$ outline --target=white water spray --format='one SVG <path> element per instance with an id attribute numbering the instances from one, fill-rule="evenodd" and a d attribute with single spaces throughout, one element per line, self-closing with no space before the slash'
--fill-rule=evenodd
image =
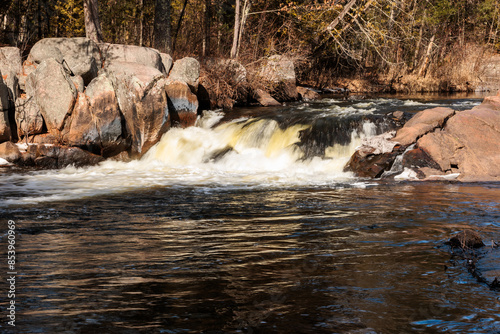
<path id="1" fill-rule="evenodd" d="M 172 128 L 162 138 L 142 159 L 128 163 L 112 161 L 107 161 L 93 167 L 81 168 L 70 167 L 60 170 L 41 171 L 10 175 L 3 178 L 3 193 L 23 193 L 25 196 L 14 196 L 2 201 L 1 207 L 15 204 L 26 204 L 47 201 L 76 199 L 99 195 L 118 193 L 155 187 L 184 187 L 189 186 L 217 188 L 265 188 L 330 185 L 342 183 L 353 183 L 352 174 L 343 172 L 343 167 L 363 138 L 375 135 L 375 125 L 368 121 L 364 123 L 361 131 L 352 130 L 351 141 L 348 145 L 336 144 L 326 148 L 324 156 L 305 159 L 304 154 L 297 144 L 300 140 L 300 132 L 311 126 L 307 124 L 298 124 L 281 129 L 277 121 L 269 119 L 240 119 L 211 128 L 223 117 L 221 113 L 211 112 L 199 121 L 198 126 L 184 129 Z"/>

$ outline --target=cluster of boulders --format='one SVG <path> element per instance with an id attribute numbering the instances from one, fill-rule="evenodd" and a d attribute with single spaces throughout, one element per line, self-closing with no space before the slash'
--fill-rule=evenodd
<path id="1" fill-rule="evenodd" d="M 345 167 L 345 171 L 351 171 L 362 177 L 382 178 L 387 177 L 401 177 L 413 179 L 457 179 L 463 181 L 500 181 L 500 90 L 497 95 L 485 98 L 482 103 L 471 110 L 461 111 L 455 111 L 449 108 L 435 108 L 422 111 L 418 113 L 396 132 L 386 134 L 367 140 L 359 147 Z"/>
<path id="2" fill-rule="evenodd" d="M 42 167 L 60 167 L 66 165 L 74 155 L 76 164 L 86 164 L 112 157 L 123 160 L 140 157 L 172 126 L 188 127 L 194 125 L 200 109 L 200 101 L 206 91 L 200 83 L 200 64 L 195 58 L 187 57 L 173 62 L 171 56 L 146 47 L 93 42 L 86 38 L 49 38 L 38 41 L 32 48 L 23 63 L 20 50 L 13 47 L 0 47 L 0 157 L 18 165 Z M 253 95 L 265 105 L 276 105 L 280 104 L 270 93 L 281 101 L 297 100 L 300 96 L 297 88 L 293 62 L 283 57 L 270 57 L 260 72 L 262 79 L 273 83 L 273 87 L 281 87 L 272 92 L 259 91 Z M 234 60 L 215 60 L 204 64 L 208 66 L 224 66 L 234 72 L 232 79 L 238 84 L 247 81 L 246 69 Z M 300 93 L 306 99 L 315 97 L 313 91 L 301 89 Z M 32 146 L 57 146 L 57 149 L 33 148 Z M 7 142 L 22 142 L 26 145 L 10 146 Z"/>
<path id="3" fill-rule="evenodd" d="M 46 167 L 60 166 L 72 160 L 66 156 L 75 156 L 75 162 L 89 163 L 99 160 L 95 155 L 105 158 L 117 156 L 124 159 L 139 157 L 158 141 L 171 125 L 189 126 L 194 124 L 198 109 L 196 94 L 199 77 L 199 62 L 192 58 L 184 58 L 173 63 L 170 56 L 150 48 L 127 45 L 99 44 L 85 38 L 51 38 L 42 40 L 34 45 L 25 61 L 21 62 L 20 50 L 12 47 L 0 48 L 0 112 L 0 142 L 21 141 L 26 143 L 25 148 L 20 145 L 17 157 L 13 145 L 3 144 L 0 151 L 5 151 L 11 162 L 19 164 Z M 41 146 L 57 146 L 57 149 L 29 148 L 30 144 Z"/>

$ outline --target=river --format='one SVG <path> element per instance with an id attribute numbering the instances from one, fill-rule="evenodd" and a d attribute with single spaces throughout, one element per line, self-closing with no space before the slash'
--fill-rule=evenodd
<path id="1" fill-rule="evenodd" d="M 356 98 L 346 101 L 331 98 L 272 109 L 241 109 L 226 115 L 216 112 L 207 113 L 196 128 L 170 130 L 141 160 L 127 163 L 109 161 L 94 167 L 65 169 L 57 171 L 24 171 L 5 168 L 0 176 L 0 244 L 4 260 L 7 256 L 7 220 L 16 222 L 16 330 L 7 324 L 7 285 L 3 279 L 0 332 L 13 333 L 500 333 L 500 294 L 472 276 L 444 242 L 455 233 L 468 228 L 478 231 L 485 241 L 500 240 L 500 183 L 415 182 L 358 179 L 341 169 L 361 140 L 394 127 L 384 114 L 397 110 L 412 112 L 436 106 L 449 106 L 462 111 L 480 103 L 480 97 L 396 97 Z M 2 274 L 8 271 L 3 260 Z"/>

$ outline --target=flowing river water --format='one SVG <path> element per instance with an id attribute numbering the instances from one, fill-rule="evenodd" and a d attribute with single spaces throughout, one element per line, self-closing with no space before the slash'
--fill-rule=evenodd
<path id="1" fill-rule="evenodd" d="M 397 110 L 412 112 L 436 106 L 450 106 L 460 111 L 481 103 L 481 98 L 435 98 L 403 99 L 377 97 L 345 101 L 330 99 L 272 109 L 243 109 L 227 114 L 208 112 L 195 128 L 172 129 L 140 160 L 127 163 L 108 161 L 94 167 L 44 171 L 23 171 L 4 168 L 0 175 L 1 254 L 7 259 L 7 220 L 16 221 L 16 329 L 7 324 L 7 285 L 2 278 L 0 332 L 11 333 L 500 333 L 500 294 L 468 273 L 462 259 L 452 256 L 450 248 L 443 243 L 455 233 L 468 228 L 479 231 L 485 241 L 500 240 L 500 183 L 413 182 L 359 179 L 341 170 L 362 139 L 394 128 L 386 113 Z M 2 259 L 1 278 L 8 271 Z"/>

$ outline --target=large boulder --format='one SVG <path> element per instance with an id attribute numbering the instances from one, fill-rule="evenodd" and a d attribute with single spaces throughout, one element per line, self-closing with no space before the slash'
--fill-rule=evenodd
<path id="1" fill-rule="evenodd" d="M 18 79 L 19 87 L 22 91 L 26 91 L 26 82 L 30 74 L 34 72 L 36 70 L 37 64 L 35 64 L 27 60 L 23 62 L 21 71 L 18 75 Z"/>
<path id="2" fill-rule="evenodd" d="M 353 172 L 356 176 L 363 177 L 377 178 L 382 176 L 383 173 L 390 170 L 397 156 L 401 154 L 404 150 L 400 145 L 390 140 L 394 136 L 394 132 L 389 132 L 384 134 L 364 139 L 361 146 L 357 148 L 357 149 L 346 165 L 344 169 L 345 172 Z"/>
<path id="3" fill-rule="evenodd" d="M 345 169 L 354 171 L 356 175 L 377 177 L 383 170 L 388 171 L 391 164 L 395 164 L 397 156 L 401 162 L 401 170 L 412 170 L 420 179 L 437 175 L 442 179 L 452 179 L 457 178 L 462 181 L 500 181 L 500 151 L 497 146 L 500 141 L 500 93 L 496 96 L 486 98 L 482 104 L 470 110 L 455 113 L 447 108 L 437 108 L 423 111 L 417 114 L 398 131 L 395 138 L 389 139 L 393 143 L 398 143 L 391 152 L 372 152 L 367 148 L 362 147 L 356 151 Z M 405 151 L 401 149 L 408 147 Z"/>
<path id="4" fill-rule="evenodd" d="M 417 145 L 439 164 L 444 171 L 448 170 L 461 173 L 459 179 L 471 181 L 478 180 L 500 180 L 500 152 L 499 148 L 500 136 L 500 108 L 491 110 L 489 105 L 490 99 L 484 106 L 461 112 L 449 119 L 443 131 L 433 133 L 418 141 Z M 497 99 L 500 103 L 500 95 Z"/>
<path id="5" fill-rule="evenodd" d="M 236 103 L 246 103 L 249 97 L 250 87 L 247 77 L 247 71 L 239 62 L 233 59 L 215 58 L 204 58 L 203 65 L 200 77 L 200 83 L 198 87 L 197 96 L 200 103 L 200 110 L 204 110 L 217 108 L 232 109 Z"/>
<path id="6" fill-rule="evenodd" d="M 48 130 L 61 130 L 67 117 L 71 112 L 75 103 L 77 95 L 77 90 L 63 66 L 63 65 L 53 58 L 49 58 L 42 61 L 35 71 L 31 73 L 27 80 L 27 89 L 28 97 L 33 96 L 40 109 L 42 115 Z"/>
<path id="7" fill-rule="evenodd" d="M 0 111 L 9 109 L 10 105 L 11 96 L 10 95 L 8 86 L 6 85 L 0 71 Z"/>
<path id="8" fill-rule="evenodd" d="M 191 57 L 185 57 L 174 62 L 174 63 L 168 77 L 168 82 L 171 83 L 177 81 L 186 83 L 190 87 L 195 94 L 198 88 L 200 72 L 200 63 L 195 59 Z"/>
<path id="9" fill-rule="evenodd" d="M 151 67 L 157 69 L 158 71 L 162 71 L 164 67 L 160 53 L 156 50 L 151 48 L 132 45 L 128 45 L 104 43 L 99 43 L 99 47 L 101 52 L 102 57 L 103 67 L 114 62 L 128 62 Z"/>
<path id="10" fill-rule="evenodd" d="M 271 92 L 274 98 L 275 98 L 279 101 L 293 101 L 298 99 L 299 97 L 296 84 L 296 76 L 293 61 L 284 56 L 279 55 L 275 55 L 268 58 L 260 70 L 260 74 L 261 80 L 268 83 L 266 85 L 272 87 Z"/>
<path id="11" fill-rule="evenodd" d="M 5 70 L 13 71 L 15 73 L 20 73 L 22 65 L 21 52 L 19 48 L 15 47 L 0 47 L 0 70 L 4 71 Z"/>
<path id="12" fill-rule="evenodd" d="M 165 91 L 166 80 L 164 75 L 158 70 L 152 67 L 135 63 L 119 62 L 111 62 L 102 71 L 111 81 L 115 90 L 119 106 L 125 120 L 127 133 L 130 137 L 131 141 L 130 153 L 132 157 L 142 156 L 152 146 L 153 146 L 170 127 L 170 122 L 167 98 Z"/>
<path id="13" fill-rule="evenodd" d="M 233 59 L 217 58 L 206 58 L 203 63 L 206 68 L 215 75 L 223 76 L 225 80 L 233 86 L 244 85 L 247 83 L 247 72 L 245 68 L 242 64 L 237 61 Z"/>
<path id="14" fill-rule="evenodd" d="M 84 79 L 85 83 L 89 83 L 97 74 L 100 64 L 99 48 L 95 42 L 89 39 L 81 37 L 75 38 L 48 38 L 38 41 L 31 50 L 27 60 L 29 63 L 38 64 L 47 59 L 51 58 L 68 67 L 72 75 L 79 75 Z"/>
<path id="15" fill-rule="evenodd" d="M 178 81 L 168 83 L 165 88 L 168 100 L 168 103 L 172 126 L 188 127 L 194 125 L 197 119 L 198 101 L 197 97 L 191 91 L 188 85 L 184 82 Z"/>
<path id="16" fill-rule="evenodd" d="M 17 132 L 19 136 L 33 135 L 42 133 L 43 129 L 43 118 L 38 105 L 33 97 L 28 97 L 24 95 L 16 99 L 15 116 L 17 127 Z"/>
<path id="17" fill-rule="evenodd" d="M 112 83 L 104 74 L 101 74 L 88 85 L 84 93 L 79 94 L 71 119 L 68 132 L 65 135 L 65 139 L 68 144 L 72 146 L 77 146 L 106 157 L 115 155 L 127 149 L 129 145 L 126 139 L 122 127 L 122 116 L 119 109 L 118 102 Z"/>
<path id="18" fill-rule="evenodd" d="M 0 143 L 6 141 L 11 140 L 12 133 L 10 127 L 9 116 L 10 100 L 10 96 L 8 87 L 4 84 L 2 76 L 0 76 Z"/>
<path id="19" fill-rule="evenodd" d="M 19 95 L 19 91 L 18 76 L 22 70 L 22 66 L 21 53 L 19 48 L 15 47 L 2 47 L 0 50 L 0 75 L 8 89 L 10 100 L 10 107 L 13 107 L 13 103 Z"/>
<path id="20" fill-rule="evenodd" d="M 18 161 L 21 157 L 21 153 L 18 148 L 15 144 L 9 141 L 0 144 L 0 159 L 3 159 L 9 162 L 14 163 Z"/>
<path id="21" fill-rule="evenodd" d="M 98 146 L 99 136 L 94 118 L 90 109 L 90 104 L 85 93 L 79 93 L 77 99 L 69 124 L 65 127 L 64 138 L 66 143 L 71 146 L 77 146 L 85 149 L 91 151 L 95 150 L 94 146 Z"/>
<path id="22" fill-rule="evenodd" d="M 417 139 L 437 128 L 441 128 L 444 124 L 446 120 L 455 114 L 455 111 L 449 108 L 437 107 L 439 108 L 428 109 L 418 113 L 406 123 L 404 127 L 400 129 L 392 140 L 399 143 L 404 147 L 416 142 Z"/>

